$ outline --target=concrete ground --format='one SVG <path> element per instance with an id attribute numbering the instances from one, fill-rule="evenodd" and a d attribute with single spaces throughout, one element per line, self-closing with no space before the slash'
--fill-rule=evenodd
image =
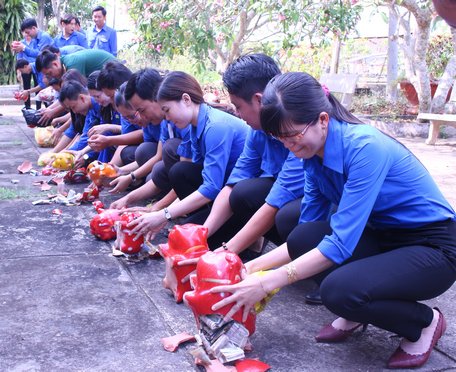
<path id="1" fill-rule="evenodd" d="M 182 304 L 177 305 L 170 294 L 160 286 L 165 266 L 160 258 L 134 263 L 110 256 L 110 244 L 95 239 L 89 232 L 89 220 L 95 213 L 91 205 L 72 207 L 53 205 L 32 206 L 32 201 L 44 196 L 32 182 L 46 177 L 17 174 L 16 167 L 25 160 L 35 161 L 42 149 L 36 148 L 32 130 L 26 127 L 17 106 L 0 106 L 0 189 L 0 371 L 192 371 L 196 370 L 186 345 L 174 353 L 164 352 L 159 339 L 185 331 L 193 333 L 196 328 L 192 313 Z M 398 345 L 399 339 L 394 335 L 369 325 L 365 333 L 357 332 L 343 344 L 331 345 L 315 343 L 314 336 L 322 326 L 335 318 L 325 307 L 305 305 L 303 296 L 313 287 L 311 282 L 303 281 L 283 289 L 277 294 L 264 312 L 257 316 L 257 330 L 251 339 L 254 349 L 248 356 L 258 358 L 272 366 L 272 371 L 378 371 L 384 369 L 386 361 Z M 401 139 L 420 159 L 434 176 L 446 197 L 456 207 L 456 141 L 440 140 L 437 146 L 425 146 L 423 138 Z M 456 291 L 454 287 L 429 303 L 440 308 L 448 319 L 448 329 L 422 371 L 456 369 Z M 113 198 L 104 191 L 100 198 L 107 203 Z M 62 216 L 51 214 L 54 208 L 62 208 Z M 19 180 L 17 184 L 10 183 L 12 179 Z"/>

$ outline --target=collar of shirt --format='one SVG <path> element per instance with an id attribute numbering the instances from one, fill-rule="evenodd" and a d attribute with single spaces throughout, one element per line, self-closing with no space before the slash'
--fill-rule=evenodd
<path id="1" fill-rule="evenodd" d="M 346 128 L 347 123 L 338 121 L 331 118 L 329 122 L 328 129 L 328 133 L 325 144 L 324 151 L 324 156 L 323 163 L 325 167 L 329 168 L 338 173 L 343 174 L 343 134 Z"/>
<path id="2" fill-rule="evenodd" d="M 100 30 L 97 30 L 96 26 L 93 27 L 93 31 L 94 33 L 98 33 L 104 31 L 104 32 L 108 32 L 106 22 Z"/>
<path id="3" fill-rule="evenodd" d="M 43 31 L 39 30 L 37 33 L 36 39 L 35 37 L 37 43 L 39 43 L 40 40 L 42 36 Z"/>
<path id="4" fill-rule="evenodd" d="M 197 120 L 196 137 L 199 139 L 204 131 L 206 125 L 208 113 L 210 109 L 207 104 L 201 103 L 203 104 L 200 104 L 198 116 Z"/>

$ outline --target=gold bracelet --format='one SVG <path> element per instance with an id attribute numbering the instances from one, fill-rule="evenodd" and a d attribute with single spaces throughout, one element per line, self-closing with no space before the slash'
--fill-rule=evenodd
<path id="1" fill-rule="evenodd" d="M 262 289 L 265 293 L 266 295 L 270 295 L 269 294 L 265 289 L 262 282 L 260 277 L 258 277 L 258 280 Z"/>
<path id="2" fill-rule="evenodd" d="M 292 262 L 291 262 L 283 267 L 287 270 L 287 275 L 288 283 L 290 284 L 298 280 L 298 275 L 296 267 L 294 263 Z"/>

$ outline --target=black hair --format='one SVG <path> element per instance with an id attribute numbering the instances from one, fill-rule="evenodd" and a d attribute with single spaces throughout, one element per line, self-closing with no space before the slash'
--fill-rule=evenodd
<path id="1" fill-rule="evenodd" d="M 82 25 L 80 23 L 80 21 L 78 17 L 74 17 L 75 21 L 75 22 L 78 26 Z"/>
<path id="2" fill-rule="evenodd" d="M 133 109 L 132 107 L 125 98 L 125 90 L 127 83 L 128 82 L 124 82 L 119 88 L 116 92 L 114 98 L 114 102 L 116 107 L 122 106 L 128 109 Z"/>
<path id="3" fill-rule="evenodd" d="M 260 116 L 262 128 L 265 132 L 277 137 L 281 137 L 285 134 L 292 124 L 308 124 L 315 125 L 321 112 L 327 112 L 330 117 L 333 117 L 340 121 L 356 124 L 363 124 L 362 121 L 349 112 L 332 94 L 326 92 L 317 80 L 307 73 L 301 72 L 291 72 L 274 77 L 267 85 L 262 97 L 262 105 Z"/>
<path id="4" fill-rule="evenodd" d="M 87 85 L 88 89 L 97 90 L 99 91 L 102 90 L 98 88 L 97 80 L 100 73 L 100 70 L 96 70 L 89 75 L 87 79 Z"/>
<path id="5" fill-rule="evenodd" d="M 132 74 L 126 85 L 125 90 L 124 96 L 127 101 L 131 100 L 134 94 L 137 94 L 141 99 L 145 100 L 156 101 L 157 97 L 158 90 L 163 79 L 159 72 L 155 69 L 151 68 L 146 68 L 138 71 Z"/>
<path id="6" fill-rule="evenodd" d="M 70 24 L 72 20 L 76 20 L 76 17 L 74 15 L 70 14 L 68 14 L 61 18 L 60 23 L 69 24 Z"/>
<path id="7" fill-rule="evenodd" d="M 87 79 L 87 88 L 91 90 L 94 90 L 101 91 L 97 83 L 99 74 L 100 74 L 100 70 L 96 70 L 89 75 Z M 105 123 L 110 123 L 112 120 L 112 114 L 114 110 L 113 109 L 111 104 L 110 104 L 105 107 L 101 107 L 100 109 L 100 113 L 102 118 Z"/>
<path id="8" fill-rule="evenodd" d="M 122 83 L 126 81 L 132 76 L 132 72 L 124 65 L 118 61 L 110 61 L 105 64 L 100 72 L 97 83 L 100 89 L 117 89 Z"/>
<path id="9" fill-rule="evenodd" d="M 48 50 L 44 50 L 39 53 L 39 54 L 36 59 L 35 66 L 38 72 L 41 72 L 43 68 L 49 68 L 53 61 L 57 60 L 58 58 L 57 54 L 54 53 Z"/>
<path id="10" fill-rule="evenodd" d="M 92 14 L 97 11 L 101 11 L 103 16 L 106 16 L 107 12 L 105 8 L 102 6 L 96 6 L 94 9 L 93 7 Z"/>
<path id="11" fill-rule="evenodd" d="M 28 18 L 24 20 L 23 20 L 20 26 L 20 29 L 22 33 L 25 29 L 26 29 L 34 27 L 38 27 L 37 24 L 36 20 L 33 18 Z"/>
<path id="12" fill-rule="evenodd" d="M 181 71 L 173 71 L 166 75 L 159 88 L 157 95 L 157 100 L 176 101 L 181 101 L 183 93 L 187 93 L 190 97 L 193 103 L 199 104 L 204 103 L 204 95 L 201 87 L 197 80 L 193 76 Z"/>
<path id="13" fill-rule="evenodd" d="M 60 53 L 60 49 L 57 47 L 53 45 L 46 45 L 48 46 L 44 46 L 41 50 L 41 51 L 46 50 L 56 54 L 59 53 Z"/>
<path id="14" fill-rule="evenodd" d="M 16 63 L 15 70 L 20 69 L 30 64 L 26 59 L 21 58 L 16 61 Z"/>
<path id="15" fill-rule="evenodd" d="M 80 94 L 84 94 L 89 95 L 87 87 L 86 87 L 78 81 L 74 80 L 70 80 L 63 82 L 63 83 L 61 87 L 59 98 L 59 102 L 62 103 L 67 99 L 70 100 L 77 100 Z"/>
<path id="16" fill-rule="evenodd" d="M 85 87 L 87 87 L 87 78 L 78 71 L 79 70 L 73 69 L 68 69 L 63 75 L 61 79 L 62 84 L 68 81 L 76 81 L 80 83 Z"/>
<path id="17" fill-rule="evenodd" d="M 257 54 L 248 54 L 240 57 L 229 65 L 223 76 L 223 82 L 229 93 L 241 98 L 247 102 L 251 101 L 254 94 L 263 92 L 269 81 L 275 76 L 281 73 L 280 69 L 274 60 L 270 57 L 264 54 L 259 53 Z"/>
<path id="18" fill-rule="evenodd" d="M 87 88 L 77 80 L 68 80 L 63 82 L 61 88 L 59 98 L 59 102 L 62 104 L 65 99 L 72 100 L 77 100 L 80 94 L 84 94 L 89 95 Z M 72 123 L 74 128 L 77 133 L 82 134 L 83 129 L 85 121 L 85 115 L 78 114 L 70 111 Z"/>

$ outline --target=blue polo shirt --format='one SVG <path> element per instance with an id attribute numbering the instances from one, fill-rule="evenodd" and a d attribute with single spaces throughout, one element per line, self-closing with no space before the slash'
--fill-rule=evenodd
<path id="1" fill-rule="evenodd" d="M 322 240 L 317 247 L 325 257 L 338 264 L 343 262 L 351 256 L 367 223 L 375 229 L 406 228 L 416 228 L 434 222 L 455 218 L 455 213 L 440 191 L 429 173 L 416 157 L 403 145 L 369 125 L 349 124 L 331 119 L 328 128 L 328 134 L 324 149 L 324 160 L 316 156 L 303 162 L 306 179 L 305 190 L 302 206 L 300 222 L 321 220 L 327 217 L 331 203 L 338 205 L 338 210 L 331 218 L 330 222 L 333 233 Z"/>
<path id="2" fill-rule="evenodd" d="M 42 31 L 38 31 L 36 38 L 33 38 L 28 46 L 26 46 L 24 50 L 24 54 L 30 57 L 36 58 L 40 52 L 44 47 L 49 45 L 53 45 L 53 40 L 51 36 L 47 33 Z"/>
<path id="3" fill-rule="evenodd" d="M 42 89 L 46 88 L 46 85 L 43 80 L 43 75 L 42 73 L 37 71 L 36 67 L 35 62 L 31 62 L 30 65 L 32 70 L 32 74 L 36 76 L 36 79 L 38 84 Z"/>
<path id="4" fill-rule="evenodd" d="M 101 49 L 106 51 L 110 53 L 114 56 L 117 56 L 117 34 L 115 29 L 109 27 L 105 24 L 101 30 L 97 32 L 96 26 L 90 29 L 88 29 L 87 33 L 88 45 L 90 49 Z"/>
<path id="5" fill-rule="evenodd" d="M 171 138 L 178 138 L 183 140 L 177 149 L 177 154 L 182 157 L 191 159 L 190 127 L 182 129 L 177 128 L 174 123 L 167 120 L 163 120 L 159 125 L 155 125 L 150 123 L 145 127 L 143 127 L 143 134 L 144 142 L 160 142 L 164 143 Z"/>
<path id="6" fill-rule="evenodd" d="M 287 203 L 303 196 L 304 180 L 304 176 L 302 168 L 302 161 L 289 152 L 280 141 L 268 135 L 263 131 L 250 128 L 245 142 L 243 151 L 236 164 L 227 182 L 227 185 L 233 185 L 243 180 L 261 177 L 271 177 L 277 179 L 266 199 L 267 204 L 279 209 Z"/>
<path id="7" fill-rule="evenodd" d="M 203 196 L 209 199 L 214 200 L 224 185 L 235 164 L 243 149 L 246 136 L 249 128 L 245 122 L 240 119 L 229 114 L 211 107 L 206 104 L 200 104 L 197 122 L 197 127 L 191 125 L 190 134 L 192 154 L 192 162 L 204 165 L 203 166 L 202 176 L 204 181 L 198 190 Z"/>
<path id="8" fill-rule="evenodd" d="M 59 35 L 54 38 L 54 45 L 59 48 L 66 47 L 64 46 L 76 45 L 80 46 L 85 49 L 89 48 L 88 47 L 88 44 L 86 36 L 80 32 L 74 31 L 69 37 L 68 39 L 65 39 L 63 32 Z"/>

